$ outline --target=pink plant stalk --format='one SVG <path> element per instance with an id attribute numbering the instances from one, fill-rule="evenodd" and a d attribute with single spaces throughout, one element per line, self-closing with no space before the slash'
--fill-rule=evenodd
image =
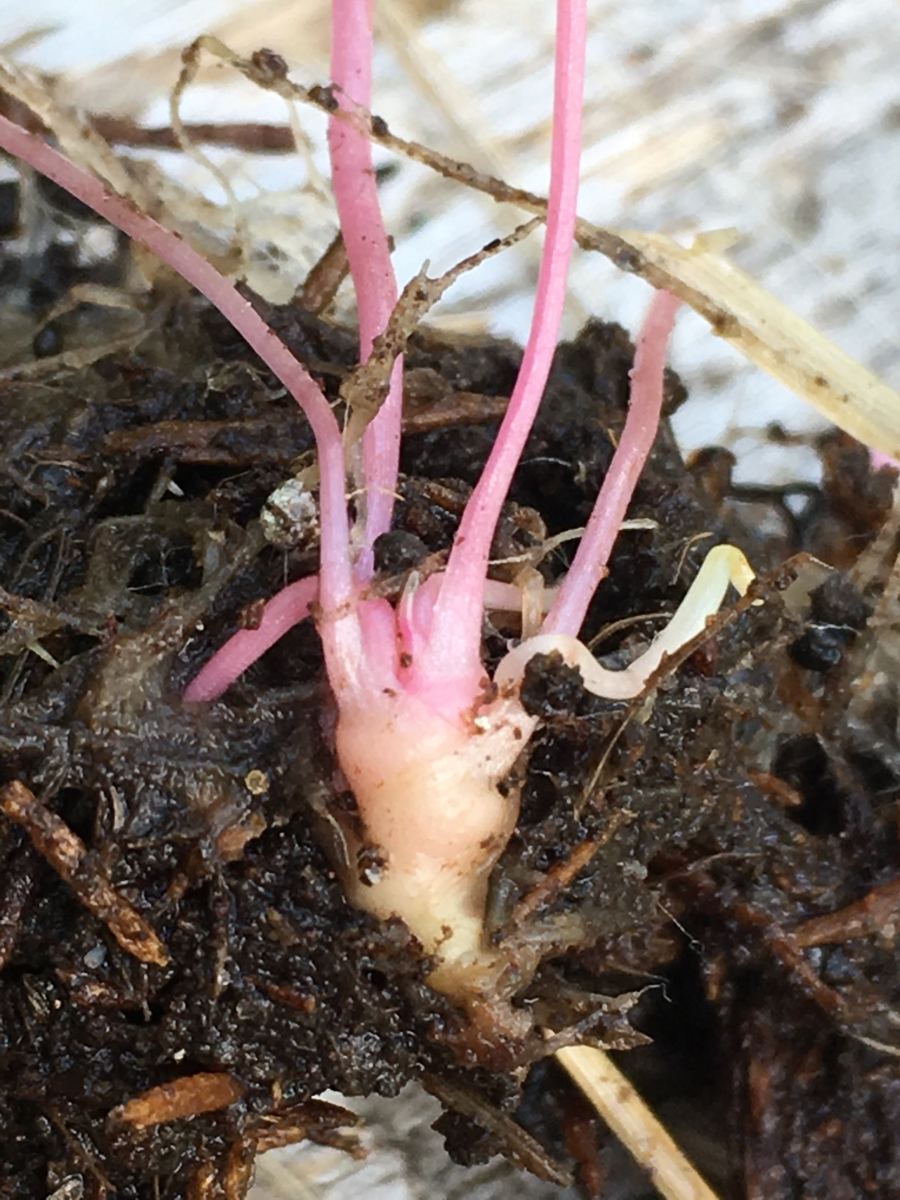
<path id="1" fill-rule="evenodd" d="M 368 360 L 375 339 L 385 329 L 399 295 L 380 207 L 369 139 L 352 122 L 332 116 L 328 129 L 333 189 L 357 300 L 361 362 Z M 373 566 L 371 547 L 377 537 L 390 527 L 399 464 L 403 374 L 402 357 L 394 365 L 387 398 L 366 431 L 363 441 L 362 481 L 365 489 L 365 543 L 357 561 L 357 576 L 362 579 L 370 577 Z M 345 109 L 372 107 L 373 0 L 332 0 L 332 78 L 338 103 Z"/>
<path id="2" fill-rule="evenodd" d="M 660 421 L 663 401 L 665 357 L 669 338 L 681 301 L 670 293 L 658 292 L 639 338 L 631 377 L 632 384 L 629 416 L 611 466 L 604 480 L 594 508 L 570 569 L 542 626 L 542 633 L 563 633 L 576 636 L 583 622 L 593 595 L 606 574 L 610 555 L 640 474 L 652 448 Z"/>
<path id="3" fill-rule="evenodd" d="M 217 653 L 185 689 L 184 698 L 187 702 L 208 701 L 222 695 L 235 680 L 285 635 L 292 628 L 308 617 L 320 593 L 319 575 L 305 577 L 285 587 L 266 603 L 259 625 L 255 628 L 238 630 L 227 642 L 227 653 Z"/>
<path id="4" fill-rule="evenodd" d="M 885 468 L 890 468 L 894 470 L 900 470 L 900 462 L 884 452 L 872 449 L 870 452 L 870 465 L 872 470 L 877 472 Z"/>

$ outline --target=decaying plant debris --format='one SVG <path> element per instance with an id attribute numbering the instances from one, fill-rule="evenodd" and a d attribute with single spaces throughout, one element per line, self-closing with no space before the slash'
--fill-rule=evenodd
<path id="1" fill-rule="evenodd" d="M 315 539 L 287 549 L 266 540 L 257 518 L 266 497 L 311 459 L 312 439 L 295 406 L 219 317 L 165 279 L 104 345 L 108 306 L 56 307 L 81 278 L 73 261 L 57 263 L 56 295 L 39 292 L 53 252 L 14 264 L 13 289 L 32 326 L 31 352 L 4 367 L 0 526 L 3 586 L 0 961 L 0 1133 L 5 1149 L 0 1195 L 40 1197 L 79 1177 L 88 1196 L 230 1196 L 244 1193 L 257 1150 L 305 1137 L 348 1145 L 342 1113 L 313 1099 L 322 1089 L 389 1094 L 418 1078 L 446 1103 L 448 1148 L 469 1162 L 497 1152 L 548 1178 L 594 1185 L 598 1135 L 565 1082 L 542 1061 L 549 1045 L 534 1040 L 471 1047 L 462 1015 L 424 983 L 427 971 L 405 929 L 350 910 L 321 847 L 334 805 L 330 707 L 315 634 L 301 626 L 207 713 L 185 710 L 179 694 L 200 663 L 279 586 L 314 569 Z M 718 1128 L 727 1168 L 701 1163 L 724 1196 L 893 1196 L 900 1182 L 895 951 L 897 740 L 894 559 L 900 541 L 888 473 L 870 475 L 866 452 L 841 434 L 821 442 L 827 481 L 779 537 L 754 534 L 747 501 L 782 502 L 731 490 L 722 455 L 703 454 L 687 469 L 664 431 L 631 510 L 656 525 L 624 532 L 585 634 L 612 656 L 647 639 L 648 614 L 671 612 L 710 540 L 738 539 L 763 575 L 753 596 L 717 621 L 717 633 L 662 682 L 653 700 L 624 706 L 585 695 L 576 673 L 545 659 L 529 668 L 527 705 L 544 723 L 526 766 L 521 821 L 492 881 L 495 937 L 533 946 L 544 964 L 521 996 L 555 1045 L 593 1039 L 628 1051 L 622 1066 L 689 1097 Z M 519 361 L 514 346 L 489 342 L 448 346 L 419 329 L 408 347 L 404 481 L 396 529 L 382 545 L 381 585 L 391 595 L 422 556 L 442 554 L 487 454 Z M 519 471 L 494 554 L 512 560 L 532 550 L 542 521 L 550 537 L 584 523 L 622 425 L 632 351 L 624 331 L 595 323 L 559 352 L 545 410 Z M 356 363 L 355 335 L 294 305 L 264 314 L 335 399 Z M 497 660 L 515 629 L 485 626 L 486 657 Z M 808 548 L 843 569 L 833 574 L 794 556 Z M 541 566 L 551 578 L 563 572 L 565 547 Z M 684 395 L 672 377 L 670 406 Z"/>

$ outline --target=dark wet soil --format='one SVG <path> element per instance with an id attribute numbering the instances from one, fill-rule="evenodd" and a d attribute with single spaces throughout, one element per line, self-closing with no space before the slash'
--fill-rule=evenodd
<path id="1" fill-rule="evenodd" d="M 140 304 L 103 346 L 113 314 L 86 304 L 43 327 L 40 321 L 85 269 L 68 250 L 29 257 L 15 251 L 0 279 L 29 336 L 0 376 L 0 846 L 0 1196 L 28 1200 L 80 1185 L 88 1198 L 241 1197 L 257 1150 L 305 1137 L 341 1143 L 341 1112 L 312 1099 L 323 1090 L 391 1095 L 416 1078 L 443 1099 L 449 1152 L 467 1162 L 500 1153 L 550 1178 L 580 1177 L 585 1194 L 600 1195 L 596 1151 L 606 1135 L 535 1041 L 472 1048 L 464 1015 L 425 985 L 426 970 L 406 929 L 349 909 L 317 833 L 332 804 L 331 705 L 312 626 L 297 627 L 213 707 L 185 709 L 179 694 L 202 662 L 279 587 L 316 569 L 315 539 L 291 548 L 265 541 L 257 516 L 272 490 L 312 459 L 312 437 L 295 405 L 222 320 L 195 297 L 165 291 Z M 750 600 L 723 615 L 716 636 L 663 678 L 652 700 L 625 705 L 595 699 L 554 659 L 535 660 L 525 684 L 526 705 L 543 720 L 522 773 L 522 819 L 493 879 L 491 919 L 496 939 L 541 949 L 542 965 L 516 998 L 546 1031 L 623 1047 L 620 1059 L 725 1197 L 760 1200 L 900 1195 L 900 973 L 897 969 L 900 621 L 891 572 L 900 537 L 890 513 L 891 475 L 870 475 L 864 449 L 835 434 L 820 443 L 825 481 L 797 506 L 784 494 L 732 489 L 726 452 L 708 451 L 685 466 L 665 427 L 628 514 L 656 525 L 623 532 L 584 633 L 613 664 L 636 653 L 676 605 L 711 544 L 738 540 L 762 575 Z M 521 355 L 512 344 L 487 341 L 448 345 L 423 330 L 410 343 L 398 539 L 382 548 L 384 575 L 401 577 L 416 546 L 445 551 L 491 443 Z M 559 353 L 541 418 L 524 456 L 494 549 L 504 560 L 586 519 L 624 419 L 632 346 L 621 328 L 594 322 Z M 355 336 L 301 310 L 261 308 L 333 398 L 356 357 Z M 495 660 L 516 630 L 486 621 L 485 656 Z M 566 570 L 565 545 L 540 567 L 550 580 Z M 834 574 L 791 556 L 808 549 L 841 569 Z M 669 409 L 685 395 L 671 375 Z"/>

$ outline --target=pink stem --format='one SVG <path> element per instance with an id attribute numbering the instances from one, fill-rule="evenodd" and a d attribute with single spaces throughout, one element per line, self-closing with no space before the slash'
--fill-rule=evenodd
<path id="1" fill-rule="evenodd" d="M 349 603 L 352 587 L 345 495 L 344 455 L 340 431 L 327 400 L 311 376 L 238 291 L 214 267 L 178 235 L 166 229 L 40 139 L 0 115 L 0 145 L 64 188 L 135 240 L 143 244 L 206 296 L 224 315 L 297 400 L 311 424 L 318 448 L 321 488 L 321 603 L 326 610 L 336 611 Z"/>
<path id="2" fill-rule="evenodd" d="M 510 404 L 486 466 L 467 505 L 448 562 L 446 574 L 436 608 L 426 671 L 434 673 L 475 671 L 480 653 L 483 589 L 492 538 L 501 509 L 542 398 L 557 343 L 565 299 L 577 211 L 586 29 L 586 0 L 558 0 L 550 196 L 546 236 L 540 271 L 532 328 Z"/>
<path id="3" fill-rule="evenodd" d="M 357 298 L 362 362 L 368 359 L 374 340 L 386 327 L 399 296 L 380 206 L 369 139 L 345 120 L 331 118 L 328 131 L 334 193 Z M 366 546 L 357 565 L 357 577 L 367 580 L 372 574 L 372 542 L 390 527 L 399 463 L 402 408 L 402 358 L 394 365 L 388 397 L 367 429 L 362 443 L 366 492 Z M 373 36 L 372 0 L 332 0 L 332 78 L 336 86 L 338 102 L 347 110 L 356 105 L 371 109 Z"/>
<path id="4" fill-rule="evenodd" d="M 210 701 L 220 697 L 236 679 L 294 626 L 310 615 L 310 609 L 319 592 L 319 576 L 309 576 L 287 586 L 266 603 L 260 625 L 255 629 L 243 629 L 234 634 L 206 664 L 185 689 L 183 696 L 187 702 Z"/>
<path id="5" fill-rule="evenodd" d="M 886 453 L 872 449 L 870 449 L 870 466 L 873 471 L 878 471 L 884 468 L 888 467 L 895 470 L 900 469 L 900 463 L 895 459 Z"/>
<path id="6" fill-rule="evenodd" d="M 660 421 L 664 387 L 664 371 L 668 341 L 681 300 L 669 293 L 660 290 L 655 295 L 638 341 L 631 377 L 630 405 L 622 435 L 572 564 L 560 587 L 556 600 L 542 625 L 541 633 L 560 633 L 577 636 L 594 593 L 607 572 L 607 563 L 638 479 L 653 445 Z"/>

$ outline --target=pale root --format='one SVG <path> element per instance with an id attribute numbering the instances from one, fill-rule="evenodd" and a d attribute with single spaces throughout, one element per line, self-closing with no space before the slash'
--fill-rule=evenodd
<path id="1" fill-rule="evenodd" d="M 401 916 L 428 954 L 437 956 L 443 964 L 432 981 L 453 992 L 452 977 L 459 971 L 475 969 L 484 962 L 483 921 L 488 878 L 515 825 L 519 809 L 518 791 L 499 787 L 531 737 L 535 724 L 515 698 L 504 697 L 470 715 L 469 721 L 452 722 L 437 716 L 429 703 L 402 691 L 361 708 L 342 709 L 335 738 L 338 759 L 355 797 L 365 833 L 363 844 L 351 831 L 347 837 L 349 889 L 354 902 L 381 917 Z M 361 869 L 364 858 L 377 864 L 372 870 Z"/>

